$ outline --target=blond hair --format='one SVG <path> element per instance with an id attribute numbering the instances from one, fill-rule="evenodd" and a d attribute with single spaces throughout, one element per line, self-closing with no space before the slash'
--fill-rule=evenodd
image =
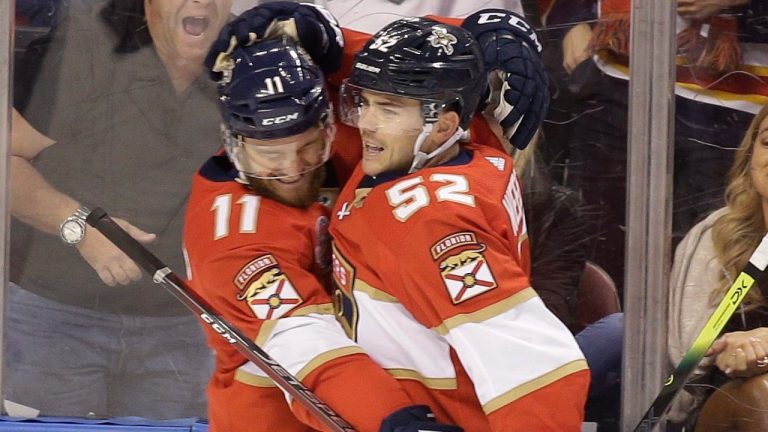
<path id="1" fill-rule="evenodd" d="M 754 118 L 735 155 L 734 163 L 729 172 L 729 180 L 725 194 L 725 201 L 729 211 L 713 223 L 713 241 L 718 260 L 722 264 L 724 271 L 721 282 L 713 291 L 711 299 L 716 303 L 724 295 L 733 280 L 746 265 L 751 255 L 767 231 L 761 201 L 768 198 L 760 195 L 753 184 L 751 174 L 751 158 L 759 130 L 759 126 L 768 115 L 768 106 L 766 104 Z M 743 303 L 749 310 L 765 303 L 759 290 L 751 290 Z"/>

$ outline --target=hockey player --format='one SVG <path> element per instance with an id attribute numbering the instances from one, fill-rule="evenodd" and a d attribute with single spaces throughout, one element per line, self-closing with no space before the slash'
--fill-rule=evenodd
<path id="1" fill-rule="evenodd" d="M 528 242 L 519 186 L 511 159 L 506 154 L 475 143 L 459 146 L 483 92 L 485 73 L 477 44 L 466 30 L 425 19 L 401 19 L 379 31 L 357 56 L 350 76 L 341 89 L 340 114 L 344 122 L 358 126 L 363 143 L 363 158 L 339 196 L 332 216 L 334 303 L 345 330 L 385 369 L 398 379 L 414 400 L 429 401 L 439 420 L 454 423 L 469 431 L 533 430 L 538 431 L 580 431 L 589 377 L 586 361 L 567 328 L 550 313 L 530 286 Z"/>
<path id="2" fill-rule="evenodd" d="M 324 76 L 301 49 L 285 39 L 265 41 L 231 50 L 229 66 L 222 71 L 219 89 L 226 154 L 215 155 L 200 169 L 194 180 L 186 218 L 184 237 L 190 285 L 220 311 L 227 320 L 253 340 L 359 431 L 413 432 L 423 430 L 455 432 L 461 429 L 432 422 L 427 406 L 414 406 L 406 392 L 347 336 L 334 317 L 330 297 L 324 285 L 328 275 L 329 264 L 326 210 L 317 200 L 335 130 L 329 101 L 323 88 Z M 289 403 L 263 372 L 206 326 L 210 346 L 216 352 L 216 368 L 208 388 L 211 432 L 289 431 L 323 430 L 321 424 L 297 402 Z"/>
<path id="3" fill-rule="evenodd" d="M 466 27 L 479 42 L 489 77 L 478 88 L 489 106 L 498 108 L 492 111 L 493 122 L 501 126 L 503 138 L 509 143 L 500 141 L 482 115 L 476 115 L 472 122 L 472 135 L 483 143 L 500 149 L 523 148 L 531 141 L 547 111 L 549 98 L 547 77 L 541 64 L 540 56 L 542 47 L 534 31 L 522 16 L 500 9 L 482 9 L 463 19 L 436 17 L 439 21 Z M 275 33 L 287 34 L 296 39 L 329 78 L 328 88 L 334 98 L 342 80 L 350 76 L 355 56 L 370 39 L 371 35 L 340 26 L 328 10 L 313 4 L 287 1 L 275 1 L 262 4 L 246 11 L 225 26 L 209 52 L 205 62 L 215 80 L 221 76 L 216 63 L 220 55 L 227 52 L 233 40 L 243 46 Z M 344 184 L 362 156 L 358 133 L 355 129 L 341 127 L 332 151 L 334 172 L 340 184 Z M 491 80 L 497 83 L 493 92 L 486 83 Z"/>

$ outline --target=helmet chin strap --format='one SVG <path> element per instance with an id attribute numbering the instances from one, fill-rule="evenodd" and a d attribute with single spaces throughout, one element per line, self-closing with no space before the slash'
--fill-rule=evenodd
<path id="1" fill-rule="evenodd" d="M 422 130 L 416 139 L 414 146 L 414 158 L 408 173 L 412 173 L 422 168 L 429 160 L 434 158 L 445 152 L 459 140 L 466 133 L 461 127 L 457 128 L 457 131 L 442 144 L 430 153 L 428 154 L 422 151 L 421 150 L 421 146 L 433 129 L 434 123 L 423 124 Z"/>

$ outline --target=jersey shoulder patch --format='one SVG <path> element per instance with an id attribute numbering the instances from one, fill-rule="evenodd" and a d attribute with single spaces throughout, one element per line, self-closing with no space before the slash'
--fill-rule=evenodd
<path id="1" fill-rule="evenodd" d="M 477 242 L 473 232 L 458 232 L 445 237 L 431 247 L 432 256 L 439 264 L 439 270 L 445 286 L 453 303 L 457 304 L 494 289 L 498 286 L 488 263 L 483 254 L 487 245 Z"/>
<path id="2" fill-rule="evenodd" d="M 241 268 L 235 277 L 234 283 L 238 288 L 237 300 L 246 302 L 256 318 L 263 320 L 277 319 L 285 315 L 303 302 L 302 298 L 290 281 L 285 273 L 281 270 L 277 261 L 271 253 L 256 258 Z"/>

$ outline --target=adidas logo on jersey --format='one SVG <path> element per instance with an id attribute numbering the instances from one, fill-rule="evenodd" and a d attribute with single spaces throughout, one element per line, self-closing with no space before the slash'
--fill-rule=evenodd
<path id="1" fill-rule="evenodd" d="M 487 160 L 500 171 L 504 171 L 506 161 L 502 158 L 496 157 L 486 157 Z"/>

